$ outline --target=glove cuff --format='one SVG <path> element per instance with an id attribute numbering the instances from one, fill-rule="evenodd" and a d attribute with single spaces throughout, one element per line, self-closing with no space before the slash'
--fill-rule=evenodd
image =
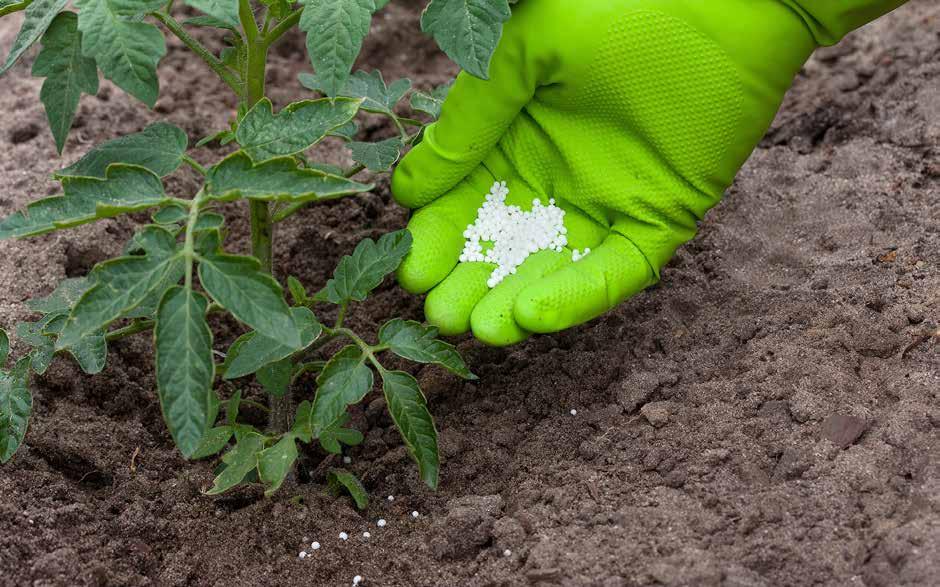
<path id="1" fill-rule="evenodd" d="M 799 14 L 819 45 L 827 46 L 836 44 L 847 34 L 904 4 L 908 0 L 780 0 Z"/>

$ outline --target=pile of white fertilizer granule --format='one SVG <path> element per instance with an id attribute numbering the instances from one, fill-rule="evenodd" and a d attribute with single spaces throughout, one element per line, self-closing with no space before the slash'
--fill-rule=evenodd
<path id="1" fill-rule="evenodd" d="M 542 250 L 552 250 L 559 253 L 567 244 L 566 229 L 563 223 L 565 211 L 555 206 L 555 200 L 550 198 L 548 206 L 543 206 L 538 198 L 533 200 L 531 211 L 524 211 L 519 207 L 504 204 L 509 191 L 505 181 L 494 183 L 477 215 L 475 222 L 468 226 L 464 234 L 466 241 L 463 251 L 459 258 L 460 262 L 485 262 L 497 264 L 487 282 L 488 287 L 493 288 L 507 276 L 516 273 L 518 267 L 529 255 Z M 492 244 L 484 253 L 484 243 Z"/>

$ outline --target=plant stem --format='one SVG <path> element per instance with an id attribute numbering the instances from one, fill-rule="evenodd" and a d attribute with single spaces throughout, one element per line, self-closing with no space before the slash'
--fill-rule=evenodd
<path id="1" fill-rule="evenodd" d="M 193 269 L 195 257 L 195 228 L 200 210 L 205 198 L 205 192 L 201 189 L 190 203 L 190 209 L 186 227 L 183 253 L 186 265 L 185 282 L 186 289 L 192 289 L 193 279 Z"/>
<path id="2" fill-rule="evenodd" d="M 239 17 L 245 36 L 246 40 L 250 43 L 254 42 L 258 35 L 257 21 L 255 21 L 251 5 L 250 0 L 239 0 Z"/>
<path id="3" fill-rule="evenodd" d="M 269 47 L 275 43 L 289 30 L 298 23 L 304 8 L 299 8 L 283 19 L 272 29 L 265 35 L 265 44 Z"/>
<path id="4" fill-rule="evenodd" d="M 375 355 L 379 352 L 386 350 L 389 346 L 385 345 L 370 345 L 350 329 L 344 328 L 329 329 L 331 334 L 344 336 L 354 342 L 373 365 L 381 372 L 385 370 Z"/>
<path id="5" fill-rule="evenodd" d="M 246 41 L 247 57 L 244 77 L 245 85 L 244 104 L 248 110 L 264 97 L 267 53 L 268 47 L 266 36 L 260 35 L 257 23 L 254 18 L 249 0 L 239 0 L 239 16 Z M 249 201 L 249 208 L 251 235 L 251 254 L 260 261 L 262 271 L 273 275 L 273 224 L 269 203 L 262 201 Z M 271 396 L 270 403 L 269 428 L 276 433 L 286 433 L 290 428 L 293 409 L 289 391 L 282 396 Z"/>
<path id="6" fill-rule="evenodd" d="M 105 338 L 109 342 L 117 341 L 142 332 L 152 329 L 156 324 L 154 320 L 146 319 L 139 319 L 126 326 L 114 330 L 107 333 Z M 221 306 L 213 302 L 208 307 L 206 313 L 211 314 L 224 310 Z"/>
<path id="7" fill-rule="evenodd" d="M 334 326 L 334 330 L 342 327 L 344 321 L 348 306 L 348 302 L 344 301 L 341 305 L 339 309 L 336 321 Z"/>
<path id="8" fill-rule="evenodd" d="M 241 84 L 232 72 L 204 46 L 188 34 L 183 28 L 180 23 L 167 13 L 161 12 L 152 12 L 151 15 L 162 23 L 167 29 L 181 40 L 184 44 L 201 58 L 236 94 L 241 95 Z"/>
<path id="9" fill-rule="evenodd" d="M 140 321 L 135 321 L 125 327 L 119 328 L 107 333 L 106 338 L 105 336 L 107 342 L 113 342 L 128 337 L 132 335 L 152 329 L 155 325 L 155 320 L 138 320 Z"/>
<path id="10" fill-rule="evenodd" d="M 267 202 L 259 201 L 251 201 L 250 206 L 251 238 L 251 245 L 252 255 L 260 261 L 262 269 L 265 273 L 273 274 L 273 224 L 271 220 Z"/>
<path id="11" fill-rule="evenodd" d="M 188 155 L 184 154 L 182 156 L 183 163 L 184 162 L 195 170 L 203 176 L 207 176 L 208 170 Z"/>

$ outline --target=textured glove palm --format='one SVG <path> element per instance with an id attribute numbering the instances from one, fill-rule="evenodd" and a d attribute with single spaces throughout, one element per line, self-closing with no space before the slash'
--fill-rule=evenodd
<path id="1" fill-rule="evenodd" d="M 399 203 L 418 210 L 409 223 L 415 246 L 397 274 L 402 287 L 414 293 L 429 292 L 425 308 L 427 319 L 445 334 L 472 333 L 487 344 L 504 345 L 524 340 L 530 333 L 559 331 L 595 317 L 655 282 L 677 247 L 694 236 L 697 222 L 715 205 L 769 125 L 794 76 L 816 46 L 902 2 L 865 0 L 821 1 L 820 5 L 839 4 L 840 9 L 814 16 L 795 0 L 595 0 L 572 7 L 570 0 L 524 0 L 516 6 L 491 63 L 489 82 L 461 73 L 444 105 L 440 120 L 426 130 L 424 140 L 406 156 L 393 177 L 392 192 Z M 528 207 L 533 198 L 554 198 L 566 212 L 569 248 L 592 248 L 592 254 L 573 264 L 571 252 L 542 251 L 529 257 L 517 271 L 492 290 L 485 283 L 494 266 L 484 263 L 457 263 L 466 226 L 471 223 L 491 184 L 498 179 L 508 181 L 509 202 Z"/>

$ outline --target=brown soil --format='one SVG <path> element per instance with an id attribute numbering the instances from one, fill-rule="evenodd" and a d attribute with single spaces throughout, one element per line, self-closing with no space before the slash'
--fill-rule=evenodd
<path id="1" fill-rule="evenodd" d="M 0 585 L 348 585 L 357 573 L 370 585 L 433 586 L 470 585 L 935 585 L 940 574 L 940 325 L 940 8 L 934 0 L 915 0 L 897 12 L 816 56 L 800 75 L 771 132 L 746 166 L 723 204 L 708 216 L 697 239 L 680 251 L 659 285 L 584 327 L 498 351 L 465 338 L 459 344 L 481 381 L 465 384 L 432 367 L 417 370 L 439 425 L 443 451 L 442 484 L 436 494 L 423 488 L 378 398 L 352 411 L 367 441 L 349 454 L 374 499 L 366 513 L 325 494 L 318 451 L 308 450 L 297 484 L 266 500 L 256 488 L 213 499 L 199 493 L 211 481 L 212 462 L 186 463 L 172 447 L 155 399 L 149 338 L 142 336 L 114 344 L 106 373 L 89 378 L 63 359 L 35 383 L 35 411 L 24 447 L 0 472 Z M 233 103 L 196 60 L 174 43 L 160 69 L 164 90 L 154 113 L 104 83 L 97 98 L 86 97 L 64 158 L 72 161 L 91 145 L 166 118 L 198 137 L 223 127 Z M 23 302 L 117 252 L 135 224 L 124 218 L 23 242 L 0 242 L 0 323 L 8 327 L 30 315 Z M 403 226 L 407 214 L 390 202 L 386 181 L 375 194 L 310 209 L 281 229 L 277 268 L 315 287 L 360 238 Z M 33 51 L 2 83 L 0 213 L 7 214 L 56 189 L 48 174 L 59 166 L 37 97 L 41 81 L 28 77 Z M 418 2 L 395 3 L 379 17 L 362 63 L 427 85 L 445 80 L 454 70 L 417 31 Z M 421 303 L 389 283 L 353 314 L 351 325 L 368 333 L 392 314 L 421 319 Z M 302 94 L 294 75 L 305 68 L 299 37 L 276 50 L 270 90 L 280 104 Z M 195 177 L 181 171 L 169 184 L 175 194 L 192 192 Z M 8 47 L 19 21 L 15 17 L 0 24 L 0 46 Z M 307 539 L 324 545 L 307 560 L 297 558 Z M 219 348 L 236 333 L 232 324 L 220 324 Z M 233 232 L 244 232 L 245 222 L 232 214 Z M 206 150 L 196 153 L 208 161 L 220 153 Z"/>

